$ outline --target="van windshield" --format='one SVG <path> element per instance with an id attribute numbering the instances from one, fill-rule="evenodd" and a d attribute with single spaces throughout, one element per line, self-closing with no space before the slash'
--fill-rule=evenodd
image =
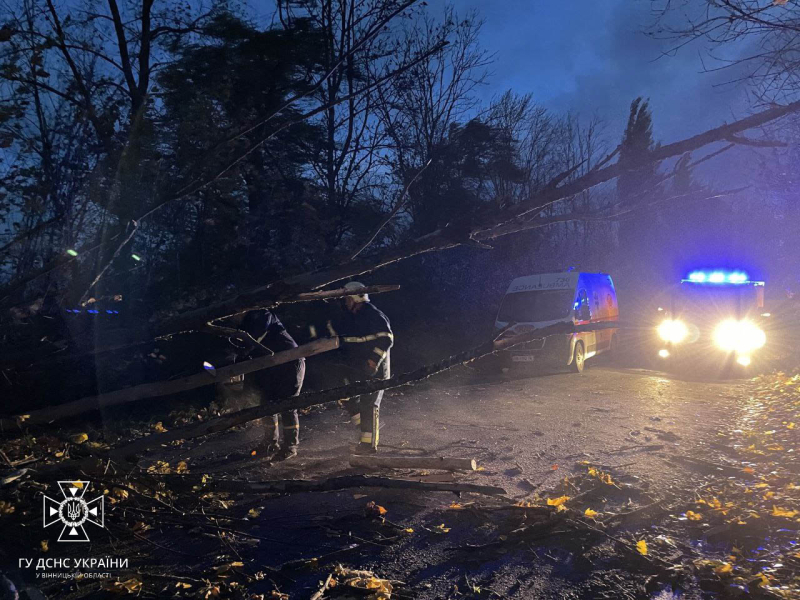
<path id="1" fill-rule="evenodd" d="M 572 305 L 574 292 L 570 289 L 561 289 L 559 290 L 544 290 L 520 292 L 508 294 L 504 297 L 497 319 L 501 322 L 539 322 L 562 319 L 569 315 Z"/>

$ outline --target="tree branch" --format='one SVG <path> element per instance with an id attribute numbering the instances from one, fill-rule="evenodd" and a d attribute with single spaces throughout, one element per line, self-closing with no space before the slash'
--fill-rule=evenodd
<path id="1" fill-rule="evenodd" d="M 430 165 L 433 159 L 429 159 L 425 164 L 414 176 L 407 184 L 398 198 L 394 208 L 390 212 L 381 222 L 364 244 L 354 253 L 351 255 L 350 260 L 355 260 L 357 256 L 371 244 L 380 232 L 394 217 L 404 205 L 410 188 Z"/>

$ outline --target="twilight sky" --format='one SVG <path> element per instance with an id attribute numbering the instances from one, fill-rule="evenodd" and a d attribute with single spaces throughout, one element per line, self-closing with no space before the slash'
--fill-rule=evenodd
<path id="1" fill-rule="evenodd" d="M 586 118 L 596 113 L 606 121 L 606 133 L 613 142 L 621 137 L 631 100 L 640 95 L 650 98 L 654 119 L 654 138 L 667 143 L 745 115 L 744 92 L 742 85 L 724 85 L 734 77 L 734 72 L 703 73 L 700 55 L 705 49 L 695 43 L 683 48 L 674 56 L 659 56 L 671 43 L 649 38 L 641 32 L 653 21 L 650 0 L 572 0 L 568 3 L 551 0 L 456 0 L 459 12 L 477 8 L 485 21 L 482 36 L 483 46 L 496 54 L 490 84 L 482 90 L 487 99 L 509 88 L 521 93 L 531 92 L 537 102 L 557 112 L 576 111 Z"/>

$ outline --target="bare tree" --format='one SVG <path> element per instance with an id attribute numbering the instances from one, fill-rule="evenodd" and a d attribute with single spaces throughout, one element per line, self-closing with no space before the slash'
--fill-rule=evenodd
<path id="1" fill-rule="evenodd" d="M 650 0 L 656 19 L 649 32 L 655 37 L 674 41 L 673 51 L 692 42 L 702 42 L 706 55 L 705 68 L 710 71 L 730 69 L 732 80 L 746 79 L 751 82 L 758 97 L 765 102 L 792 101 L 800 89 L 800 8 L 797 3 L 785 0 Z"/>
<path id="2" fill-rule="evenodd" d="M 151 195 L 153 163 L 143 158 L 142 147 L 148 143 L 149 112 L 153 112 L 152 93 L 154 75 L 169 62 L 168 45 L 178 37 L 198 31 L 212 12 L 197 8 L 177 10 L 175 3 L 157 7 L 152 0 L 85 2 L 64 7 L 51 0 L 20 0 L 4 7 L 8 17 L 0 37 L 0 103 L 15 107 L 17 119 L 2 121 L 4 145 L 16 154 L 14 199 L 26 199 L 8 216 L 13 228 L 1 250 L 12 267 L 5 276 L 35 271 L 38 264 L 46 274 L 56 273 L 45 266 L 80 246 L 96 246 L 127 231 L 140 203 Z M 95 254 L 64 281 L 75 281 L 78 297 L 87 290 L 79 288 L 94 279 L 96 272 L 104 271 L 119 247 Z"/>

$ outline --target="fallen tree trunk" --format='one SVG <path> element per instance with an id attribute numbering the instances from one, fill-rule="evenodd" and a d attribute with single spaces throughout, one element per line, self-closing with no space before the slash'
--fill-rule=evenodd
<path id="1" fill-rule="evenodd" d="M 89 411 L 132 402 L 147 398 L 168 395 L 226 381 L 234 376 L 253 372 L 336 349 L 339 344 L 338 338 L 325 338 L 283 352 L 238 363 L 216 369 L 212 372 L 204 372 L 174 380 L 148 383 L 103 394 L 87 397 L 60 405 L 33 411 L 28 414 L 19 415 L 6 419 L 0 419 L 0 429 L 4 430 L 17 426 L 47 423 L 84 413 Z"/>
<path id="2" fill-rule="evenodd" d="M 349 475 L 320 480 L 245 481 L 235 480 L 208 481 L 203 485 L 203 489 L 207 489 L 237 493 L 285 493 L 334 491 L 343 489 L 359 487 L 374 487 L 396 489 L 411 489 L 425 491 L 467 492 L 488 495 L 505 495 L 506 491 L 502 488 L 494 486 L 465 483 L 447 482 L 425 482 L 417 480 L 399 479 L 358 475 Z"/>
<path id="3" fill-rule="evenodd" d="M 422 380 L 458 365 L 478 359 L 493 353 L 548 336 L 621 327 L 618 322 L 603 322 L 577 326 L 571 323 L 559 323 L 522 335 L 489 341 L 476 347 L 433 364 L 383 380 L 370 380 L 321 391 L 304 393 L 261 406 L 253 407 L 162 433 L 151 434 L 113 451 L 112 455 L 118 458 L 135 457 L 152 447 L 181 439 L 190 439 L 226 430 L 235 426 L 278 413 L 317 405 L 398 387 Z"/>
<path id="4" fill-rule="evenodd" d="M 351 466 L 365 468 L 421 469 L 456 471 L 474 471 L 478 468 L 475 459 L 462 458 L 401 456 L 352 455 L 349 462 Z"/>
<path id="5" fill-rule="evenodd" d="M 23 352 L 17 351 L 0 353 L 0 367 L 42 368 L 70 362 L 88 355 L 97 355 L 121 350 L 190 332 L 203 331 L 210 333 L 221 328 L 215 325 L 209 325 L 213 319 L 196 327 L 187 326 L 162 336 L 158 331 L 148 332 L 149 323 L 141 322 L 133 328 L 116 329 L 104 332 L 103 339 L 100 343 L 94 338 L 84 339 L 66 349 L 52 350 L 35 349 Z M 352 292 L 342 288 L 289 294 L 282 302 L 294 303 L 343 298 Z M 376 294 L 400 290 L 400 285 L 374 285 L 366 286 L 361 293 Z M 238 314 L 254 309 L 272 308 L 281 302 L 259 302 L 254 298 L 251 305 L 234 312 Z M 254 293 L 262 293 L 270 286 L 263 286 L 256 289 Z M 244 302 L 242 295 L 233 297 L 230 301 Z M 196 311 L 181 313 L 185 317 L 190 318 Z M 227 301 L 220 304 L 228 305 Z"/>

